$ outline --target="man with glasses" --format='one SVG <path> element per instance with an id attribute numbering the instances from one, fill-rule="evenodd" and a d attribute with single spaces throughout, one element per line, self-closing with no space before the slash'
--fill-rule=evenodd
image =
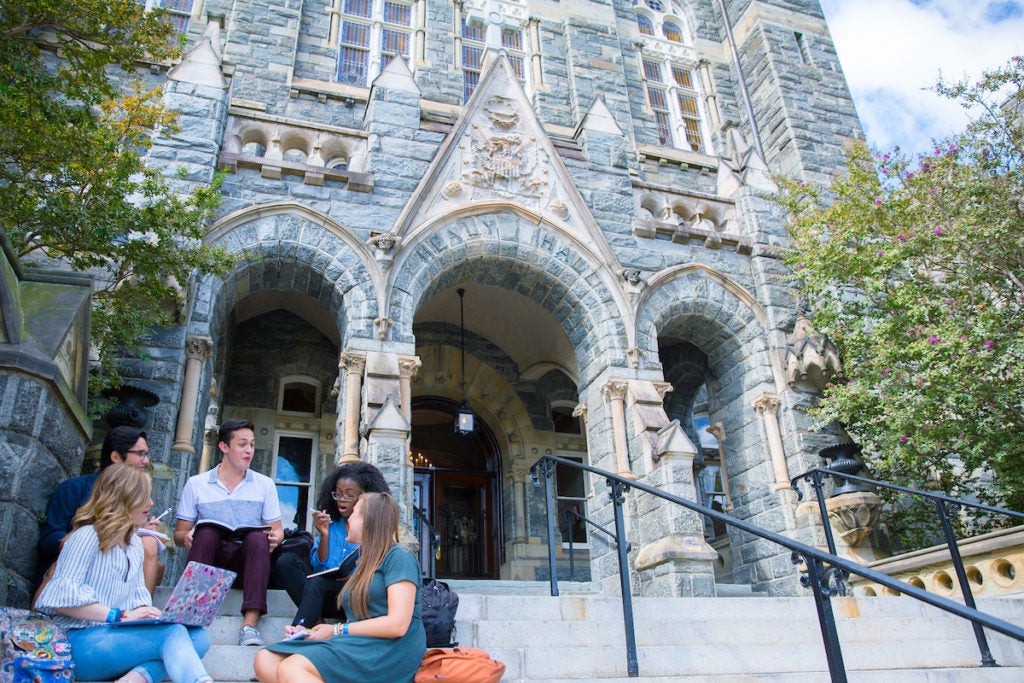
<path id="1" fill-rule="evenodd" d="M 57 558 L 62 540 L 72 529 L 73 518 L 77 510 L 90 496 L 99 472 L 64 480 L 51 495 L 47 509 L 46 520 L 42 526 L 38 543 L 40 582 Z M 149 452 L 145 432 L 136 428 L 122 425 L 114 428 L 105 437 L 101 451 L 100 471 L 115 463 L 126 463 L 145 469 L 149 464 Z M 152 593 L 162 580 L 165 568 L 160 556 L 162 545 L 158 538 L 144 531 L 140 534 L 144 550 L 143 571 L 147 588 Z M 160 524 L 155 518 L 151 518 L 144 529 L 155 531 Z"/>

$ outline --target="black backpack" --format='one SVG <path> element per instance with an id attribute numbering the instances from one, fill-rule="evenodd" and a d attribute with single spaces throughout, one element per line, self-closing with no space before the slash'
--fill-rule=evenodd
<path id="1" fill-rule="evenodd" d="M 432 578 L 424 578 L 420 597 L 421 615 L 426 634 L 426 647 L 431 648 L 443 648 L 454 647 L 459 644 L 455 641 L 456 634 L 455 619 L 459 601 L 457 594 L 445 583 Z"/>

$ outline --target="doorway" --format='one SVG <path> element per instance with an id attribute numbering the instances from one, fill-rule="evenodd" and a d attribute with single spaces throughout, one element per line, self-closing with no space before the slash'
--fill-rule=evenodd
<path id="1" fill-rule="evenodd" d="M 421 544 L 420 561 L 425 575 L 441 578 L 493 579 L 499 576 L 501 539 L 500 489 L 498 472 L 500 459 L 491 430 L 477 417 L 475 431 L 466 437 L 453 433 L 457 403 L 438 397 L 421 397 L 413 400 L 412 450 L 414 467 L 414 504 L 418 508 L 416 532 Z"/>

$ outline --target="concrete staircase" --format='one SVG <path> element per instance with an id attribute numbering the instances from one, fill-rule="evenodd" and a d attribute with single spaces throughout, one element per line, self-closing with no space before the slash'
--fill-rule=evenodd
<path id="1" fill-rule="evenodd" d="M 561 683 L 642 681 L 696 683 L 732 681 L 769 681 L 807 683 L 830 680 L 813 598 L 634 598 L 635 624 L 640 678 L 627 678 L 621 601 L 586 591 L 584 586 L 560 583 L 561 597 L 549 597 L 547 584 L 514 582 L 449 582 L 460 598 L 457 624 L 459 644 L 483 649 L 508 666 L 503 683 Z M 833 599 L 849 682 L 902 683 L 959 681 L 1004 683 L 1024 681 L 1024 644 L 991 632 L 988 640 L 999 667 L 983 668 L 970 624 L 907 598 L 883 597 Z M 255 648 L 235 645 L 242 618 L 238 615 L 240 593 L 234 590 L 210 631 L 214 644 L 204 661 L 216 681 L 250 681 Z M 283 591 L 270 595 L 270 614 L 261 619 L 260 630 L 268 642 L 279 638 L 295 609 Z M 979 608 L 1013 623 L 1024 624 L 1024 598 L 979 599 Z"/>

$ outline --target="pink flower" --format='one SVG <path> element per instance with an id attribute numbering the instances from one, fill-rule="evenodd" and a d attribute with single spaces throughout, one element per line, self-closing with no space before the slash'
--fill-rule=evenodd
<path id="1" fill-rule="evenodd" d="M 882 199 L 880 198 L 876 198 L 875 200 L 875 204 L 877 205 L 881 205 L 882 203 Z"/>
<path id="2" fill-rule="evenodd" d="M 900 233 L 895 237 L 901 242 L 906 242 L 908 236 L 902 233 Z"/>
<path id="3" fill-rule="evenodd" d="M 883 257 L 884 255 L 884 254 L 883 250 L 878 250 L 877 255 L 879 257 Z"/>
<path id="4" fill-rule="evenodd" d="M 986 349 L 993 349 L 995 344 L 993 340 L 987 340 L 983 343 Z"/>
<path id="5" fill-rule="evenodd" d="M 931 188 L 930 190 L 930 194 L 933 195 L 934 195 L 938 192 L 937 191 L 935 188 Z"/>
<path id="6" fill-rule="evenodd" d="M 928 339 L 929 343 L 935 345 L 933 344 L 937 344 L 940 341 L 939 338 L 933 335 L 930 335 Z"/>
<path id="7" fill-rule="evenodd" d="M 934 230 L 935 235 L 940 236 L 943 234 L 943 230 L 942 226 L 937 226 Z"/>
<path id="8" fill-rule="evenodd" d="M 910 438 L 906 435 L 901 435 L 900 440 L 901 442 L 906 443 L 909 439 Z"/>

